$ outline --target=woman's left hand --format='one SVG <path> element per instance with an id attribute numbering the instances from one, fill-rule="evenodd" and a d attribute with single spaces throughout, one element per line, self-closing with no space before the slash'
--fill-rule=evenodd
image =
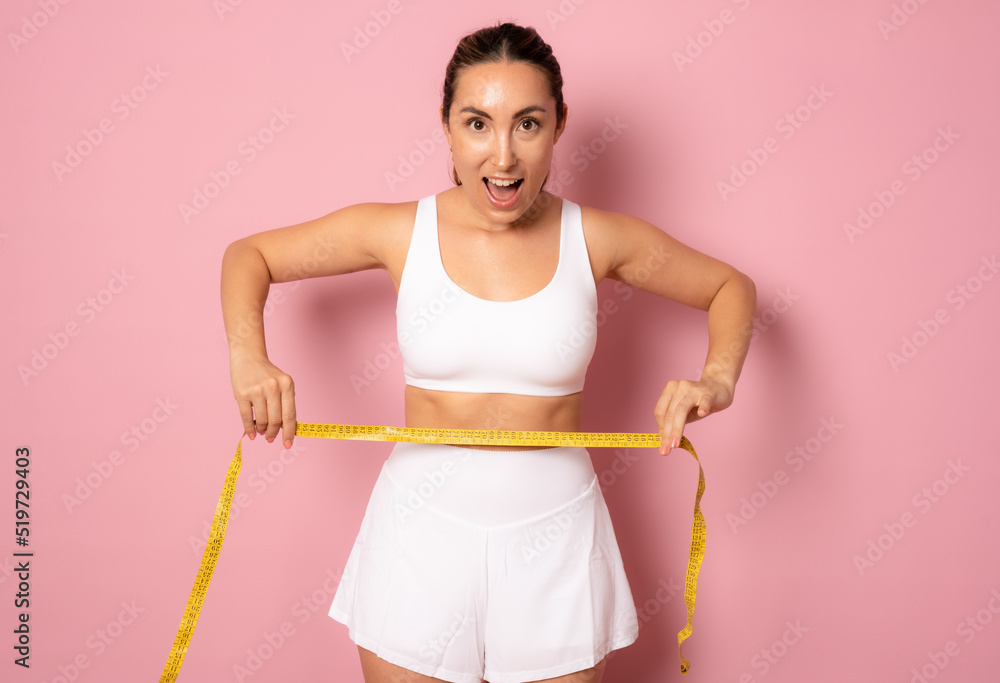
<path id="1" fill-rule="evenodd" d="M 657 403 L 654 412 L 658 424 L 661 437 L 660 453 L 666 456 L 672 448 L 679 447 L 685 424 L 701 419 L 732 405 L 734 389 L 725 383 L 710 379 L 703 379 L 698 381 L 682 380 L 672 380 L 668 382 Z"/>

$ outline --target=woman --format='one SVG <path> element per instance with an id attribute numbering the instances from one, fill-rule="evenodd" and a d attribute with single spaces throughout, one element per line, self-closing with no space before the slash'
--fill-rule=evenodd
<path id="1" fill-rule="evenodd" d="M 606 277 L 708 311 L 709 352 L 701 379 L 668 382 L 654 409 L 664 455 L 678 445 L 685 424 L 730 406 L 749 342 L 756 293 L 751 280 L 733 268 L 685 246 L 641 219 L 575 205 L 543 191 L 555 145 L 567 125 L 561 72 L 549 46 L 531 29 L 503 23 L 462 38 L 447 69 L 440 116 L 453 157 L 455 187 L 416 202 L 352 205 L 312 221 L 254 235 L 230 244 L 223 259 L 222 296 L 234 392 L 248 437 L 261 434 L 270 442 L 282 431 L 285 448 L 291 447 L 296 423 L 293 381 L 267 359 L 260 315 L 270 283 L 382 268 L 397 288 L 397 333 L 404 362 L 406 426 L 437 428 L 579 431 L 583 378 L 595 346 L 596 284 Z M 397 443 L 381 470 L 329 615 L 348 625 L 367 683 L 425 681 L 521 683 L 533 680 L 599 682 L 608 653 L 635 641 L 638 621 L 611 524 L 589 455 L 584 448 L 468 447 Z M 653 254 L 665 264 L 651 272 L 647 267 Z"/>

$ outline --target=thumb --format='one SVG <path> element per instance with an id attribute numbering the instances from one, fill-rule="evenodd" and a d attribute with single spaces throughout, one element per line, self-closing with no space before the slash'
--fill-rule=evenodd
<path id="1" fill-rule="evenodd" d="M 710 396 L 706 395 L 699 400 L 697 407 L 697 413 L 698 417 L 704 417 L 710 414 L 713 402 Z"/>

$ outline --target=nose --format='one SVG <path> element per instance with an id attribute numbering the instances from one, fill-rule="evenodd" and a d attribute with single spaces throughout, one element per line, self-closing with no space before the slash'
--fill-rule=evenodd
<path id="1" fill-rule="evenodd" d="M 511 168 L 516 162 L 516 157 L 511 138 L 506 132 L 501 132 L 494 138 L 493 163 L 497 169 L 504 170 Z"/>

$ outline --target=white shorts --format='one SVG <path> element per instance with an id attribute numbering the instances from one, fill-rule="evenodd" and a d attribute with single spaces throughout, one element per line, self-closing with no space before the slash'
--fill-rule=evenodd
<path id="1" fill-rule="evenodd" d="M 525 451 L 491 451 L 440 445 L 398 443 L 381 470 L 328 615 L 348 626 L 350 639 L 385 660 L 415 672 L 456 683 L 520 683 L 558 676 L 592 667 L 611 651 L 634 643 L 638 633 L 637 616 L 608 511 L 587 449 L 570 447 Z"/>

